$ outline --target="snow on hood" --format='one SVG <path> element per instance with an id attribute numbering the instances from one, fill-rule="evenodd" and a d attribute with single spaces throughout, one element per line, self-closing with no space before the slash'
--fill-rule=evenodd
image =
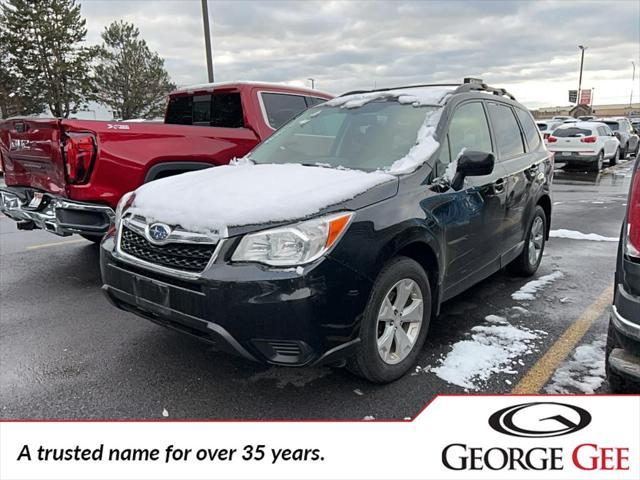
<path id="1" fill-rule="evenodd" d="M 317 213 L 325 208 L 351 199 L 378 185 L 394 179 L 392 175 L 381 172 L 368 172 L 303 166 L 298 164 L 272 164 L 256 165 L 243 163 L 216 167 L 165 178 L 145 184 L 137 189 L 135 199 L 130 211 L 144 216 L 150 220 L 181 226 L 186 229 L 198 232 L 217 232 L 226 237 L 228 227 L 251 225 L 301 219 Z"/>

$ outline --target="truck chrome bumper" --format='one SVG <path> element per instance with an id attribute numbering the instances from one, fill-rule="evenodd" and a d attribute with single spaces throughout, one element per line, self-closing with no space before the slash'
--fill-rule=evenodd
<path id="1" fill-rule="evenodd" d="M 9 188 L 0 188 L 0 212 L 17 222 L 20 229 L 42 229 L 61 236 L 67 236 L 75 233 L 98 236 L 104 235 L 114 221 L 116 213 L 108 206 L 74 201 L 39 191 L 42 196 L 40 202 L 35 202 L 23 192 Z"/>

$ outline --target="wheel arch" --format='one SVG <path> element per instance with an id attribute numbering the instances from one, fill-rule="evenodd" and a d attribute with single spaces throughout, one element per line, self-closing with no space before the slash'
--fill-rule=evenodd
<path id="1" fill-rule="evenodd" d="M 208 168 L 216 166 L 216 165 L 209 162 L 187 161 L 189 162 L 181 161 L 165 161 L 155 164 L 150 167 L 147 172 L 144 179 L 144 184 L 154 180 L 170 176 Z"/>

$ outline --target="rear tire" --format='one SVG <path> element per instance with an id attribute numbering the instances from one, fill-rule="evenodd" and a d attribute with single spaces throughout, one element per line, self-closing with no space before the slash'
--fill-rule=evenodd
<path id="1" fill-rule="evenodd" d="M 405 375 L 414 365 L 426 339 L 431 313 L 431 292 L 428 277 L 421 265 L 409 258 L 400 256 L 390 261 L 379 274 L 375 282 L 360 325 L 360 341 L 355 354 L 348 362 L 348 368 L 355 374 L 375 383 L 383 384 L 391 382 Z M 400 291 L 405 285 L 410 288 L 406 297 L 400 297 Z M 404 315 L 413 320 L 403 320 Z M 407 344 L 405 339 L 411 340 L 412 335 L 414 339 Z M 417 333 L 414 328 L 419 325 Z M 416 300 L 421 297 L 421 302 Z"/>
<path id="2" fill-rule="evenodd" d="M 508 270 L 512 275 L 525 277 L 529 277 L 535 274 L 540 264 L 546 243 L 547 219 L 544 209 L 539 205 L 537 205 L 532 219 L 527 229 L 524 248 L 521 254 L 508 265 Z"/>
<path id="3" fill-rule="evenodd" d="M 611 370 L 609 363 L 609 355 L 614 349 L 620 347 L 617 340 L 615 330 L 610 320 L 609 324 L 605 354 L 606 379 L 609 385 L 609 389 L 611 393 L 635 393 L 632 383 L 628 381 L 623 377 Z"/>
<path id="4" fill-rule="evenodd" d="M 590 171 L 595 172 L 599 172 L 602 170 L 603 166 L 604 159 L 604 155 L 603 151 L 600 151 L 594 164 L 591 166 Z"/>
<path id="5" fill-rule="evenodd" d="M 625 148 L 621 148 L 620 153 L 620 159 L 625 159 L 627 155 L 627 148 L 625 145 Z"/>
<path id="6" fill-rule="evenodd" d="M 617 149 L 613 156 L 609 161 L 609 165 L 611 166 L 615 166 L 620 158 L 620 153 L 619 149 Z"/>

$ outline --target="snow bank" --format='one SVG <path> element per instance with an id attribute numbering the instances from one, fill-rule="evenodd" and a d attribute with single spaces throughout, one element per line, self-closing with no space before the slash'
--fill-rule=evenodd
<path id="1" fill-rule="evenodd" d="M 564 274 L 560 271 L 554 271 L 554 272 L 527 283 L 511 295 L 512 299 L 523 301 L 534 300 L 536 292 L 556 280 L 564 277 Z"/>
<path id="2" fill-rule="evenodd" d="M 550 383 L 544 389 L 546 393 L 564 394 L 571 393 L 582 393 L 593 394 L 603 383 L 605 376 L 605 345 L 606 343 L 604 339 L 599 339 L 589 344 L 582 345 L 576 348 L 570 360 L 566 361 L 555 371 Z"/>
<path id="3" fill-rule="evenodd" d="M 492 374 L 498 373 L 517 374 L 512 365 L 517 364 L 518 357 L 532 352 L 533 342 L 539 338 L 539 334 L 527 328 L 519 328 L 510 324 L 505 318 L 491 315 L 485 318 L 492 325 L 481 325 L 471 328 L 472 335 L 470 340 L 463 340 L 454 344 L 451 351 L 440 362 L 439 366 L 429 369 L 440 378 L 448 382 L 470 390 L 478 390 L 489 379 Z"/>
<path id="4" fill-rule="evenodd" d="M 304 166 L 297 164 L 278 165 L 274 164 L 258 165 L 244 164 L 221 166 L 161 179 L 141 186 L 137 191 L 131 212 L 142 215 L 154 221 L 180 225 L 186 229 L 198 232 L 217 232 L 224 237 L 228 227 L 300 219 L 314 214 L 326 207 L 353 198 L 374 186 L 396 179 L 391 175 L 380 172 L 366 172 L 355 170 L 343 170 Z"/>
<path id="5" fill-rule="evenodd" d="M 605 242 L 618 242 L 620 238 L 614 237 L 607 237 L 592 233 L 587 234 L 577 231 L 562 229 L 556 230 L 550 230 L 550 237 L 555 238 L 563 238 L 579 240 L 585 240 Z"/>

